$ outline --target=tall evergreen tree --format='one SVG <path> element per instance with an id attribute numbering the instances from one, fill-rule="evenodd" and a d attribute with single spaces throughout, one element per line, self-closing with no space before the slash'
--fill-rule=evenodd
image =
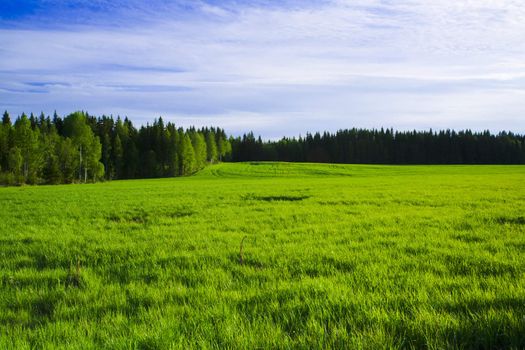
<path id="1" fill-rule="evenodd" d="M 116 178 L 123 178 L 124 176 L 124 152 L 121 140 L 119 134 L 117 134 L 114 139 L 113 144 L 112 148 L 111 146 L 112 158 L 114 163 L 113 165 L 115 170 L 115 174 L 114 174 Z"/>
<path id="2" fill-rule="evenodd" d="M 10 116 L 7 110 L 3 113 L 2 122 L 2 124 L 5 125 L 11 126 L 11 121 Z"/>
<path id="3" fill-rule="evenodd" d="M 1 126 L 0 124 L 0 171 L 1 173 L 2 169 L 7 169 L 7 161 L 9 152 L 10 144 L 9 146 L 10 130 L 10 125 L 6 125 L 2 124 Z"/>
<path id="4" fill-rule="evenodd" d="M 164 124 L 162 117 L 136 130 L 129 118 L 95 117 L 83 112 L 76 112 L 63 119 L 55 112 L 52 119 L 41 113 L 38 118 L 21 114 L 12 126 L 9 112 L 5 111 L 0 128 L 0 184 L 31 183 L 61 183 L 95 181 L 102 178 L 105 171 L 108 179 L 189 175 L 216 160 L 250 161 L 263 160 L 332 162 L 345 163 L 454 164 L 464 163 L 473 164 L 525 164 L 525 136 L 507 132 L 492 134 L 488 131 L 481 132 L 445 130 L 439 131 L 395 131 L 391 129 L 345 129 L 332 133 L 326 132 L 265 142 L 251 132 L 240 137 L 227 137 L 223 129 L 217 128 L 187 129 L 177 128 L 171 123 Z"/>

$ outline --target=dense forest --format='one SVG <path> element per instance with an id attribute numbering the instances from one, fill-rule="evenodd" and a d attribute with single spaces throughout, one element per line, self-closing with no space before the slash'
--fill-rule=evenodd
<path id="1" fill-rule="evenodd" d="M 398 164 L 525 164 L 525 136 L 508 132 L 499 133 L 463 131 L 413 131 L 403 132 L 390 129 L 354 129 L 312 134 L 297 138 L 283 138 L 277 141 L 264 141 L 251 132 L 238 138 L 228 137 L 221 128 L 178 128 L 172 123 L 164 124 L 162 117 L 137 129 L 130 120 L 105 116 L 95 117 L 83 112 L 76 112 L 62 118 L 55 113 L 52 118 L 43 114 L 39 116 L 21 114 L 13 123 L 7 110 L 3 115 L 0 127 L 0 184 L 53 184 L 79 182 L 94 182 L 98 180 L 124 179 L 181 176 L 193 174 L 208 164 L 220 161 L 283 161 L 306 162 Z"/>
<path id="2" fill-rule="evenodd" d="M 186 129 L 178 128 L 172 123 L 164 124 L 162 117 L 152 123 L 136 129 L 130 120 L 104 116 L 97 118 L 83 112 L 76 112 L 62 118 L 55 114 L 52 118 L 43 114 L 38 117 L 21 114 L 13 123 L 8 112 L 4 112 L 0 129 L 0 183 L 9 185 L 20 184 L 53 184 L 79 182 L 92 182 L 105 179 L 125 179 L 189 175 L 209 164 L 231 156 L 231 146 L 223 130 L 218 128 Z"/>
<path id="3" fill-rule="evenodd" d="M 316 133 L 297 138 L 283 138 L 278 141 L 264 141 L 250 133 L 232 140 L 232 161 L 273 161 L 382 164 L 525 164 L 525 136 L 507 132 L 501 132 L 495 135 L 488 131 L 480 132 L 473 132 L 469 130 L 459 132 L 448 130 L 436 132 L 432 131 L 395 131 L 391 129 L 370 130 L 355 129 L 341 130 L 334 133 Z"/>

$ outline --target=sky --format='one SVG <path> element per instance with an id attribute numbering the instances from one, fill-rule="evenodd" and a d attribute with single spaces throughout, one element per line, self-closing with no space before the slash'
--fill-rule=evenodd
<path id="1" fill-rule="evenodd" d="M 16 115 L 27 112 L 64 115 L 79 109 L 97 115 L 127 116 L 138 126 L 160 116 L 181 126 L 219 126 L 235 136 L 251 130 L 265 138 L 303 135 L 307 132 L 328 131 L 354 127 L 408 130 L 439 129 L 508 130 L 525 134 L 525 3 L 521 0 L 286 0 L 202 0 L 186 1 L 148 0 L 0 0 L 0 108 Z"/>

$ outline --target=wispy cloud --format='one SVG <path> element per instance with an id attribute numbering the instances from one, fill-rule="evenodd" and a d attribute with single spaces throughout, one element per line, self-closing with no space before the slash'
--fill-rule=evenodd
<path id="1" fill-rule="evenodd" d="M 93 113 L 126 114 L 141 123 L 159 115 L 183 124 L 221 124 L 236 133 L 251 129 L 270 137 L 303 133 L 308 130 L 332 130 L 351 126 L 413 128 L 444 127 L 525 131 L 525 21 L 525 4 L 512 0 L 466 0 L 451 2 L 366 0 L 306 2 L 290 1 L 275 6 L 275 2 L 193 1 L 73 1 L 68 3 L 46 0 L 37 9 L 17 18 L 16 26 L 6 27 L 14 21 L 3 17 L 0 26 L 0 104 L 8 105 L 13 112 L 86 109 Z"/>

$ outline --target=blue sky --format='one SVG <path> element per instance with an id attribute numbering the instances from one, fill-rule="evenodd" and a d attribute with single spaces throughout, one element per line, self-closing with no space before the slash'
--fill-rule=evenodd
<path id="1" fill-rule="evenodd" d="M 409 0 L 240 1 L 86 0 L 1 0 L 0 5 L 0 107 L 16 115 L 23 111 L 65 114 L 75 110 L 86 110 L 93 114 L 126 115 L 139 125 L 159 116 L 183 126 L 219 125 L 235 135 L 250 130 L 269 138 L 354 127 L 412 129 L 445 128 L 525 132 L 525 4 L 520 0 L 435 1 Z"/>

